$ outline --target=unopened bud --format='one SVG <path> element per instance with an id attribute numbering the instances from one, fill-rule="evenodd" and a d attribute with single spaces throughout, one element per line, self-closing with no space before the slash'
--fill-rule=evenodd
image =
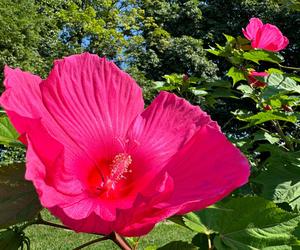
<path id="1" fill-rule="evenodd" d="M 268 105 L 266 105 L 262 108 L 267 111 L 270 110 L 272 110 L 272 106 L 267 104 Z"/>
<path id="2" fill-rule="evenodd" d="M 182 78 L 184 82 L 188 81 L 189 80 L 189 76 L 187 74 L 183 74 L 183 78 Z"/>
<path id="3" fill-rule="evenodd" d="M 293 109 L 289 106 L 285 104 L 283 104 L 282 107 L 283 110 L 287 112 L 293 112 Z"/>

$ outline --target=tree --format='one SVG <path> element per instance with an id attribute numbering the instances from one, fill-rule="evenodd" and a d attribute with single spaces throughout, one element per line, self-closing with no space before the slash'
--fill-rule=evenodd
<path id="1" fill-rule="evenodd" d="M 132 59 L 129 64 L 136 67 L 145 74 L 147 78 L 158 80 L 163 74 L 169 74 L 174 72 L 179 73 L 186 73 L 206 77 L 212 77 L 216 74 L 217 68 L 211 61 L 207 60 L 201 37 L 197 34 L 197 30 L 200 26 L 202 18 L 201 10 L 199 5 L 199 1 L 192 0 L 186 1 L 156 1 L 142 0 L 136 2 L 133 6 L 141 13 L 137 18 L 138 30 L 133 34 L 138 34 L 142 37 L 142 41 L 137 46 L 131 45 L 127 51 L 128 54 Z"/>

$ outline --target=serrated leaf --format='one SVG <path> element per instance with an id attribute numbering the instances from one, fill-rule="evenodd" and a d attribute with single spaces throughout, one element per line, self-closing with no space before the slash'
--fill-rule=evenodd
<path id="1" fill-rule="evenodd" d="M 17 132 L 10 122 L 7 116 L 1 116 L 0 119 L 0 144 L 7 145 L 22 145 L 17 139 L 19 136 Z"/>
<path id="2" fill-rule="evenodd" d="M 276 63 L 279 63 L 283 61 L 282 57 L 278 54 L 274 53 L 270 51 L 260 50 L 252 50 L 244 53 L 243 56 L 244 59 L 252 61 L 258 64 L 259 64 L 259 61 L 264 61 Z"/>
<path id="3" fill-rule="evenodd" d="M 282 249 L 296 242 L 296 239 L 293 232 L 300 221 L 300 217 L 299 215 L 287 212 L 279 208 L 273 203 L 258 197 L 245 197 L 241 198 L 235 198 L 221 204 L 223 208 L 225 208 L 224 212 L 218 216 L 214 218 L 215 221 L 213 230 L 220 232 L 214 239 L 214 244 L 218 250 L 221 249 L 237 249 L 241 250 L 252 249 Z"/>
<path id="4" fill-rule="evenodd" d="M 217 228 L 216 222 L 215 218 L 216 218 L 223 214 L 225 209 L 222 207 L 217 206 L 219 205 L 214 205 L 198 212 L 193 212 L 186 214 L 182 217 L 185 226 L 194 231 L 208 235 L 212 234 L 216 232 L 214 228 Z"/>
<path id="5" fill-rule="evenodd" d="M 270 145 L 263 145 L 258 148 L 258 151 L 263 152 L 268 152 L 271 154 L 265 162 L 263 166 L 266 170 L 256 177 L 253 181 L 262 185 L 262 196 L 277 203 L 281 203 L 286 202 L 294 209 L 300 210 L 300 152 L 288 152 L 283 150 L 278 147 Z"/>
<path id="6" fill-rule="evenodd" d="M 298 85 L 296 81 L 288 77 L 281 74 L 275 73 L 273 73 L 268 76 L 264 77 L 264 82 L 268 83 L 267 84 L 267 88 L 265 88 L 265 92 L 278 93 L 278 92 L 283 90 L 298 93 L 300 93 L 300 85 Z M 264 93 L 264 96 L 268 95 L 266 94 L 268 93 Z"/>
<path id="7" fill-rule="evenodd" d="M 254 115 L 249 115 L 245 114 L 241 115 L 237 115 L 236 118 L 242 121 L 250 122 L 248 123 L 250 124 L 245 127 L 249 127 L 257 125 L 268 121 L 275 120 L 280 120 L 289 122 L 294 123 L 297 121 L 297 117 L 293 115 L 289 115 L 289 114 L 271 111 L 267 111 L 265 112 L 260 112 Z"/>
<path id="8" fill-rule="evenodd" d="M 231 77 L 233 80 L 233 85 L 239 81 L 243 80 L 247 79 L 246 78 L 243 71 L 238 69 L 235 67 L 231 67 L 228 72 L 227 75 Z"/>
<path id="9" fill-rule="evenodd" d="M 198 248 L 192 244 L 188 243 L 189 242 L 179 241 L 173 241 L 163 246 L 158 248 L 157 250 L 197 250 Z"/>
<path id="10" fill-rule="evenodd" d="M 40 203 L 32 183 L 24 179 L 25 169 L 24 164 L 13 164 L 15 165 L 0 166 L 0 228 L 5 228 L 11 225 L 33 219 L 36 215 L 41 209 Z"/>

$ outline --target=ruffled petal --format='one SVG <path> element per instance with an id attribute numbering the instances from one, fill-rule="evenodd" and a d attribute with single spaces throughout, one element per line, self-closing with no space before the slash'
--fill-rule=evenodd
<path id="1" fill-rule="evenodd" d="M 61 192 L 56 189 L 51 182 L 47 176 L 49 172 L 44 164 L 37 154 L 32 145 L 30 139 L 28 139 L 28 147 L 26 157 L 27 161 L 26 164 L 26 171 L 25 178 L 32 181 L 37 191 L 40 200 L 42 205 L 47 208 L 50 208 L 54 206 L 64 206 L 67 204 L 76 202 L 82 199 L 83 195 L 82 193 L 76 194 L 78 195 L 68 193 L 68 190 L 63 190 L 66 192 Z M 51 161 L 55 161 L 59 162 L 61 153 L 59 150 L 53 154 L 54 159 Z M 72 179 L 63 183 L 66 185 L 72 185 Z"/>
<path id="2" fill-rule="evenodd" d="M 200 127 L 211 122 L 210 117 L 198 107 L 192 105 L 185 100 L 167 92 L 161 92 L 159 95 L 151 104 L 134 122 L 128 132 L 127 137 L 128 140 L 127 151 L 132 157 L 133 161 L 131 171 L 132 171 L 128 176 L 128 185 L 133 186 L 138 186 L 138 190 L 142 190 L 143 186 L 148 184 L 156 173 L 160 171 L 170 159 L 194 134 Z"/>
<path id="3" fill-rule="evenodd" d="M 19 69 L 13 69 L 5 65 L 4 74 L 5 78 L 4 83 L 6 90 L 0 97 L 0 103 L 2 107 L 6 110 L 14 126 L 21 135 L 27 130 L 30 125 L 26 123 L 20 122 L 16 116 L 17 113 L 24 117 L 33 118 L 39 118 L 46 112 L 42 103 L 40 90 L 39 85 L 42 80 L 39 76 L 34 75 L 27 72 L 24 72 Z"/>
<path id="4" fill-rule="evenodd" d="M 283 36 L 281 40 L 281 44 L 280 42 L 279 47 L 278 49 L 281 50 L 285 49 L 288 45 L 289 43 L 289 41 L 287 37 Z"/>
<path id="5" fill-rule="evenodd" d="M 100 58 L 96 55 L 85 53 L 80 55 L 71 56 L 64 59 L 56 61 L 55 65 L 48 78 L 41 85 L 41 89 L 43 102 L 47 110 L 58 125 L 83 151 L 96 161 L 102 156 L 111 154 L 112 158 L 115 153 L 112 144 L 119 144 L 124 138 L 129 126 L 135 117 L 142 111 L 144 106 L 141 89 L 129 75 L 123 72 L 116 66 L 104 58 Z"/>
<path id="6" fill-rule="evenodd" d="M 242 31 L 244 35 L 248 40 L 253 41 L 251 40 L 255 39 L 257 32 L 263 25 L 262 21 L 258 18 L 251 18 L 248 25 L 247 24 L 246 29 L 242 29 Z"/>
<path id="7" fill-rule="evenodd" d="M 130 212 L 124 212 L 124 218 L 127 218 L 129 226 L 122 228 L 121 232 L 125 235 L 137 235 L 139 231 L 146 232 L 150 229 L 158 222 L 175 214 L 183 214 L 188 212 L 202 209 L 220 200 L 228 195 L 235 189 L 241 186 L 247 182 L 250 172 L 249 165 L 246 158 L 241 154 L 239 150 L 232 145 L 220 131 L 216 127 L 214 123 L 210 125 L 203 126 L 181 150 L 180 152 L 173 157 L 162 172 L 162 176 L 166 176 L 165 170 L 167 171 L 168 181 L 163 182 L 169 184 L 162 187 L 160 195 L 153 193 L 152 196 L 143 196 L 134 207 Z M 154 183 L 158 183 L 156 179 L 154 182 L 149 185 L 149 191 Z M 161 195 L 162 199 L 158 198 Z"/>
<path id="8" fill-rule="evenodd" d="M 100 234 L 107 235 L 114 231 L 113 228 L 113 222 L 109 221 L 102 220 L 99 216 L 94 213 L 92 213 L 87 217 L 83 219 L 72 219 L 69 215 L 65 213 L 63 209 L 57 206 L 50 209 L 49 209 L 52 214 L 57 217 L 60 218 L 64 225 L 68 226 L 69 227 L 77 232 L 81 232 L 94 233 Z"/>
<path id="9" fill-rule="evenodd" d="M 270 51 L 277 52 L 275 51 L 279 51 L 282 49 L 281 44 L 283 44 L 283 42 L 281 42 L 283 38 L 283 36 L 281 32 L 276 26 L 269 24 L 265 24 L 264 26 L 260 28 L 255 39 L 253 40 L 252 45 L 253 48 L 259 48 Z"/>
<path id="10" fill-rule="evenodd" d="M 179 206 L 178 213 L 184 213 L 190 210 L 195 210 L 203 208 L 223 198 L 235 189 L 248 182 L 248 178 L 250 174 L 250 168 L 247 160 L 236 147 L 232 145 L 220 131 L 208 125 L 201 128 L 193 138 L 189 142 L 167 165 L 166 170 L 173 179 L 174 183 L 174 190 L 173 195 L 169 201 L 160 207 Z M 194 206 L 187 205 L 192 202 Z M 185 166 L 184 171 L 181 167 Z"/>

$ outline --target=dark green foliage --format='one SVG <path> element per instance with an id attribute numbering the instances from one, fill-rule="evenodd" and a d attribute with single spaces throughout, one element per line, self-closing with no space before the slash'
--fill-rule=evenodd
<path id="1" fill-rule="evenodd" d="M 274 249 L 291 249 L 291 245 L 297 244 L 296 238 L 294 233 L 300 220 L 299 215 L 287 212 L 279 208 L 273 203 L 258 197 L 244 197 L 242 198 L 234 198 L 220 203 L 216 206 L 211 207 L 199 212 L 186 214 L 183 218 L 183 225 L 194 231 L 199 232 L 198 237 L 193 239 L 193 243 L 205 245 L 205 239 L 211 247 L 212 243 L 218 249 L 267 249 L 268 247 Z"/>
<path id="2" fill-rule="evenodd" d="M 41 206 L 39 201 L 35 190 L 32 183 L 24 179 L 25 169 L 25 164 L 18 164 L 16 163 L 12 165 L 5 165 L 0 166 L 0 229 L 22 222 L 32 220 L 37 214 L 41 210 Z"/>
<path id="3" fill-rule="evenodd" d="M 173 73 L 187 73 L 199 76 L 207 76 L 212 77 L 216 75 L 217 67 L 211 61 L 207 60 L 201 37 L 195 35 L 200 26 L 202 20 L 202 16 L 199 1 L 190 0 L 188 1 L 150 1 L 146 0 L 137 2 L 135 6 L 144 14 L 140 16 L 138 32 L 143 38 L 142 46 L 137 47 L 137 49 L 128 51 L 129 55 L 132 59 L 129 65 L 134 65 L 145 74 L 147 78 L 159 80 L 162 75 Z"/>

